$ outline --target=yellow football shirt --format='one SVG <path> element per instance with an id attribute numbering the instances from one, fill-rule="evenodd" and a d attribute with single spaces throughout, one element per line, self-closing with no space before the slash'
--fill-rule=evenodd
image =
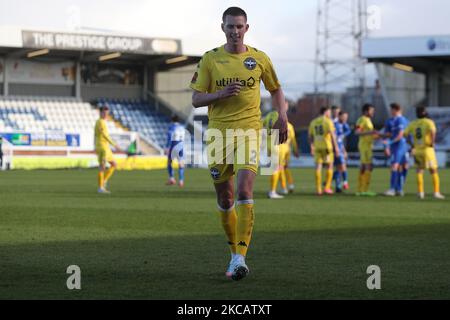
<path id="1" fill-rule="evenodd" d="M 332 140 L 332 136 L 335 132 L 335 128 L 333 123 L 330 118 L 324 116 L 320 116 L 311 122 L 309 128 L 309 135 L 313 137 L 314 143 L 314 148 L 317 150 L 332 150 L 333 148 Z"/>
<path id="2" fill-rule="evenodd" d="M 410 123 L 410 124 L 406 129 L 404 134 L 407 136 L 411 135 L 413 139 L 413 144 L 415 148 L 420 149 L 424 149 L 429 147 L 433 147 L 432 134 L 436 132 L 436 127 L 434 122 L 431 119 L 426 118 L 422 119 L 418 119 Z"/>
<path id="3" fill-rule="evenodd" d="M 110 145 L 116 146 L 114 142 L 109 135 L 108 129 L 106 123 L 107 122 L 103 119 L 98 119 L 95 126 L 95 146 L 97 150 L 105 149 L 109 148 L 109 144 Z"/>
<path id="4" fill-rule="evenodd" d="M 366 116 L 361 116 L 358 120 L 356 124 L 356 127 L 361 129 L 361 133 L 369 132 L 374 130 L 374 127 L 372 122 L 370 118 Z M 358 145 L 359 149 L 372 149 L 372 147 L 374 139 L 372 135 L 368 135 L 364 136 L 360 136 L 359 139 L 359 143 Z"/>
<path id="5" fill-rule="evenodd" d="M 208 107 L 209 126 L 212 127 L 224 128 L 261 129 L 260 94 L 260 83 L 263 82 L 265 87 L 268 91 L 274 91 L 280 88 L 280 84 L 272 64 L 268 56 L 263 52 L 249 46 L 246 52 L 239 54 L 228 53 L 223 45 L 204 54 L 193 77 L 190 87 L 195 90 L 204 93 L 214 93 L 223 89 L 228 85 L 234 82 L 240 82 L 242 86 L 240 94 L 237 96 L 219 100 Z"/>
<path id="6" fill-rule="evenodd" d="M 297 144 L 295 132 L 294 126 L 290 123 L 288 121 L 288 134 L 287 141 L 285 142 L 290 148 L 297 149 Z"/>

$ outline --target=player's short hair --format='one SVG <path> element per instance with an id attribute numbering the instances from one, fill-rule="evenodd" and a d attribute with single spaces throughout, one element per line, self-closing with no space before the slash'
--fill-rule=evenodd
<path id="1" fill-rule="evenodd" d="M 390 107 L 392 110 L 399 111 L 402 109 L 400 105 L 397 103 L 394 103 L 390 104 Z"/>
<path id="2" fill-rule="evenodd" d="M 416 115 L 418 119 L 428 118 L 426 117 L 428 117 L 428 113 L 426 107 L 424 106 L 420 106 L 416 108 Z"/>
<path id="3" fill-rule="evenodd" d="M 340 111 L 338 115 L 339 116 L 341 116 L 347 114 L 348 116 L 348 112 L 344 111 Z"/>
<path id="4" fill-rule="evenodd" d="M 364 104 L 362 108 L 362 112 L 364 113 L 368 112 L 371 108 L 373 108 L 375 107 L 371 104 L 368 103 Z"/>
<path id="5" fill-rule="evenodd" d="M 179 117 L 176 115 L 174 115 L 171 117 L 171 121 L 174 122 L 179 122 Z"/>
<path id="6" fill-rule="evenodd" d="M 246 22 L 247 20 L 247 16 L 246 12 L 242 9 L 238 7 L 230 7 L 224 11 L 222 18 L 223 22 L 225 22 L 226 16 L 228 16 L 229 15 L 234 17 L 241 16 L 245 17 Z"/>
<path id="7" fill-rule="evenodd" d="M 330 108 L 329 106 L 323 106 L 322 108 L 321 106 L 320 113 L 322 115 L 326 114 L 324 113 L 326 112 L 331 109 Z"/>
<path id="8" fill-rule="evenodd" d="M 338 106 L 334 105 L 331 107 L 332 112 L 333 111 L 334 111 L 338 109 L 342 109 Z"/>
<path id="9" fill-rule="evenodd" d="M 109 110 L 109 107 L 106 105 L 102 105 L 99 107 L 99 111 L 102 111 L 100 112 L 107 110 Z"/>

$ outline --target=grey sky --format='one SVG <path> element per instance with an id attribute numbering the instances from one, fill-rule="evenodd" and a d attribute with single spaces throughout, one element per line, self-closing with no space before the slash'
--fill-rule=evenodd
<path id="1" fill-rule="evenodd" d="M 220 29 L 221 14 L 228 6 L 235 5 L 241 6 L 247 11 L 251 28 L 247 36 L 246 42 L 268 53 L 272 59 L 282 82 L 291 97 L 298 97 L 302 92 L 312 90 L 317 0 L 283 0 L 276 2 L 272 0 L 190 0 L 155 1 L 151 0 L 18 0 L 0 0 L 0 25 L 13 25 L 30 28 L 67 30 L 73 12 L 79 10 L 80 26 L 150 36 L 179 38 L 183 40 L 184 51 L 189 54 L 200 54 L 223 43 L 224 37 Z M 450 9 L 450 0 L 368 0 L 368 5 L 378 5 L 381 10 L 381 29 L 371 33 L 373 37 L 450 34 L 450 23 L 448 16 Z"/>

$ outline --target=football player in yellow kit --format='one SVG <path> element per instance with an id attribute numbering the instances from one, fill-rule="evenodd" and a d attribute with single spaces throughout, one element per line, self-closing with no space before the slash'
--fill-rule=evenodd
<path id="1" fill-rule="evenodd" d="M 271 176 L 270 183 L 270 190 L 267 195 L 271 199 L 281 199 L 285 197 L 277 193 L 278 182 L 281 182 L 282 194 L 286 196 L 289 192 L 293 192 L 295 187 L 292 175 L 288 167 L 292 150 L 295 157 L 299 158 L 299 152 L 295 134 L 295 130 L 292 124 L 288 122 L 288 137 L 285 143 L 275 146 L 275 150 L 271 150 L 270 136 L 267 137 L 268 152 L 275 152 L 278 159 L 278 166 Z M 277 111 L 273 111 L 266 115 L 263 121 L 263 127 L 270 130 L 270 121 L 278 117 Z M 288 105 L 286 101 L 286 109 Z M 275 112 L 276 116 L 273 115 Z M 289 183 L 289 186 L 286 184 Z"/>
<path id="2" fill-rule="evenodd" d="M 376 196 L 376 193 L 369 191 L 369 188 L 371 180 L 371 176 L 373 169 L 372 159 L 373 157 L 373 143 L 375 139 L 379 138 L 379 133 L 375 130 L 371 120 L 373 117 L 376 109 L 370 104 L 365 104 L 362 109 L 363 115 L 358 120 L 356 124 L 356 135 L 359 136 L 359 140 L 358 147 L 360 155 L 360 167 L 357 196 Z"/>
<path id="3" fill-rule="evenodd" d="M 102 106 L 99 110 L 100 114 L 100 118 L 96 122 L 94 131 L 95 137 L 95 148 L 97 155 L 99 164 L 98 183 L 98 193 L 105 194 L 111 193 L 106 188 L 108 180 L 110 179 L 116 169 L 117 165 L 112 152 L 110 148 L 110 144 L 116 148 L 116 151 L 120 151 L 117 145 L 111 138 L 109 134 L 106 122 L 108 115 L 110 109 L 106 106 Z M 107 170 L 106 166 L 108 162 L 110 166 Z"/>
<path id="4" fill-rule="evenodd" d="M 226 275 L 233 280 L 239 280 L 245 277 L 249 271 L 245 261 L 252 234 L 254 219 L 254 211 L 253 188 L 259 161 L 259 148 L 261 124 L 260 101 L 260 81 L 272 95 L 272 103 L 280 115 L 274 126 L 279 132 L 279 142 L 284 143 L 287 138 L 287 119 L 284 95 L 274 69 L 270 60 L 264 52 L 244 44 L 244 37 L 249 28 L 245 11 L 237 7 L 230 7 L 222 15 L 222 30 L 225 34 L 227 43 L 204 54 L 190 84 L 193 90 L 192 103 L 194 107 L 208 106 L 208 150 L 214 150 L 208 156 L 208 164 L 215 187 L 222 224 L 228 239 L 232 257 Z M 237 174 L 236 207 L 235 201 L 234 178 Z"/>
<path id="5" fill-rule="evenodd" d="M 425 107 L 417 107 L 416 112 L 417 120 L 411 122 L 404 132 L 405 137 L 411 138 L 409 141 L 413 148 L 412 152 L 414 156 L 417 169 L 417 174 L 418 196 L 421 199 L 425 199 L 424 182 L 423 174 L 425 169 L 429 170 L 432 177 L 434 192 L 434 197 L 441 200 L 446 198 L 440 193 L 440 181 L 438 173 L 438 166 L 434 146 L 436 134 L 436 127 L 434 121 L 428 118 L 428 114 Z"/>
<path id="6" fill-rule="evenodd" d="M 324 193 L 330 195 L 334 194 L 331 188 L 333 174 L 333 169 L 334 157 L 333 148 L 335 151 L 336 156 L 340 156 L 335 133 L 335 128 L 332 120 L 331 119 L 331 109 L 328 107 L 322 107 L 320 111 L 320 116 L 316 118 L 310 123 L 309 130 L 309 140 L 311 147 L 311 152 L 315 159 L 316 167 L 315 174 L 317 195 L 321 195 Z M 324 190 L 322 192 L 322 168 L 324 164 L 326 168 L 326 177 Z"/>

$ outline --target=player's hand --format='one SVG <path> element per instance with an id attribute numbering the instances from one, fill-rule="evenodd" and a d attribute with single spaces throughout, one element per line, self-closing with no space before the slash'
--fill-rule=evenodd
<path id="1" fill-rule="evenodd" d="M 287 121 L 287 116 L 284 112 L 284 114 L 280 114 L 278 119 L 276 123 L 274 124 L 273 129 L 278 130 L 279 130 L 279 144 L 282 144 L 287 141 L 288 133 L 288 129 L 287 125 L 288 119 Z"/>
<path id="2" fill-rule="evenodd" d="M 222 99 L 223 99 L 239 95 L 242 86 L 240 82 L 233 82 L 225 87 L 223 90 L 219 91 L 219 98 Z"/>
<path id="3" fill-rule="evenodd" d="M 416 150 L 417 149 L 413 148 L 411 150 L 411 155 L 414 156 L 416 155 Z"/>
<path id="4" fill-rule="evenodd" d="M 164 155 L 168 155 L 169 150 L 166 148 L 164 150 Z"/>
<path id="5" fill-rule="evenodd" d="M 390 149 L 386 148 L 388 149 L 385 149 L 384 154 L 385 152 L 386 157 L 390 157 L 391 156 L 391 152 Z"/>
<path id="6" fill-rule="evenodd" d="M 297 149 L 295 152 L 294 150 L 294 154 L 295 158 L 299 158 L 300 156 L 299 152 Z"/>
<path id="7" fill-rule="evenodd" d="M 312 157 L 313 155 L 314 157 L 315 152 L 314 151 L 314 147 L 312 144 L 310 147 Z"/>
<path id="8" fill-rule="evenodd" d="M 344 159 L 347 160 L 348 160 L 348 155 L 347 151 L 344 151 Z"/>
<path id="9" fill-rule="evenodd" d="M 339 158 L 340 156 L 341 155 L 339 150 L 336 150 L 335 155 L 336 158 Z"/>

